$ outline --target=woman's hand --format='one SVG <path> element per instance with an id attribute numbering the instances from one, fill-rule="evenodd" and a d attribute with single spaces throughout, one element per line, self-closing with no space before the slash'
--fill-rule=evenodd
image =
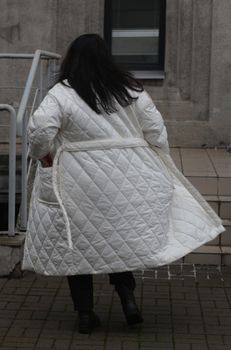
<path id="1" fill-rule="evenodd" d="M 40 159 L 39 159 L 42 165 L 42 167 L 51 167 L 53 165 L 53 161 L 52 157 L 50 153 L 47 154 L 47 155 Z"/>

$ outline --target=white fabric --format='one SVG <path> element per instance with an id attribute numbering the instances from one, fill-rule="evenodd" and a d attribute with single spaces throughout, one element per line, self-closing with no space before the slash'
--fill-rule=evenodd
<path id="1" fill-rule="evenodd" d="M 174 261 L 212 239 L 224 230 L 221 221 L 195 188 L 191 185 L 177 169 L 169 155 L 166 129 L 162 117 L 146 92 L 139 94 L 136 102 L 125 108 L 118 106 L 118 112 L 110 115 L 102 114 L 98 115 L 78 96 L 74 90 L 58 83 L 48 94 L 29 122 L 28 133 L 30 145 L 30 154 L 32 158 L 39 159 L 51 151 L 54 156 L 53 167 L 43 168 L 38 164 L 30 207 L 30 211 L 24 251 L 23 268 L 47 275 L 66 275 L 100 273 L 106 273 L 149 268 L 166 264 Z"/>

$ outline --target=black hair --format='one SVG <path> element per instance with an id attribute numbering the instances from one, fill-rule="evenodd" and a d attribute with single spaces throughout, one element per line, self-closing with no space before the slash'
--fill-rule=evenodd
<path id="1" fill-rule="evenodd" d="M 97 34 L 84 34 L 75 39 L 70 45 L 61 65 L 58 81 L 65 85 L 64 79 L 67 79 L 68 83 L 87 104 L 99 115 L 103 109 L 108 114 L 116 112 L 116 101 L 123 107 L 127 106 L 134 102 L 137 98 L 132 95 L 129 90 L 140 92 L 144 90 L 140 82 L 135 79 L 129 72 L 123 70 L 114 63 L 111 55 L 103 39 Z"/>

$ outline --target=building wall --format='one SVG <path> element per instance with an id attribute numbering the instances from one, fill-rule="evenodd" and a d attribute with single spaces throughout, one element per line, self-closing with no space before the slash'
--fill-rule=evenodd
<path id="1" fill-rule="evenodd" d="M 231 23 L 230 19 L 231 7 L 231 0 L 167 0 L 165 80 L 147 80 L 143 81 L 145 87 L 151 95 L 165 119 L 169 134 L 169 138 L 171 146 L 222 146 L 229 143 L 231 124 L 231 105 L 230 101 L 231 77 L 230 73 L 231 61 Z M 77 36 L 84 33 L 95 32 L 103 34 L 104 0 L 19 0 L 0 0 L 1 9 L 0 18 L 0 46 L 2 52 L 32 52 L 39 48 L 64 54 L 69 43 Z M 1 77 L 0 90 L 1 102 L 5 102 L 17 104 L 19 100 L 24 80 L 29 67 L 24 64 L 13 63 L 10 65 L 2 61 L 0 71 Z M 10 82 L 18 88 L 5 90 L 5 86 Z M 6 116 L 1 115 L 0 125 L 7 124 Z M 0 132 L 0 140 L 4 139 L 6 133 Z"/>

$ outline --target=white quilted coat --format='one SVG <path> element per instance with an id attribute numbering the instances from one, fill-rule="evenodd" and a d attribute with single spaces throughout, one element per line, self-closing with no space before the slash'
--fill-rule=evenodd
<path id="1" fill-rule="evenodd" d="M 129 107 L 123 108 L 118 105 L 118 112 L 107 116 L 104 112 L 98 116 L 71 88 L 58 83 L 49 92 L 29 122 L 28 133 L 31 158 L 39 159 L 51 151 L 54 156 L 53 167 L 44 168 L 38 163 L 30 206 L 29 218 L 24 251 L 23 268 L 47 275 L 64 275 L 106 273 L 149 268 L 170 263 L 181 257 L 215 237 L 224 230 L 221 221 L 197 191 L 182 175 L 175 166 L 169 155 L 166 129 L 160 114 L 146 92 L 140 93 L 138 100 Z"/>

